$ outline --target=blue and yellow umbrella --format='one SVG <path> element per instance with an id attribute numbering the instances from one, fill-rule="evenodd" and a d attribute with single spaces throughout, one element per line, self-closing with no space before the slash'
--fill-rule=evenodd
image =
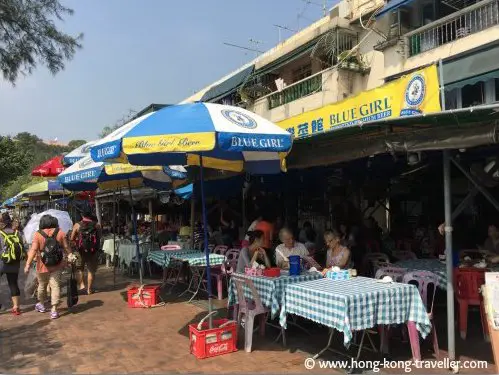
<path id="1" fill-rule="evenodd" d="M 91 148 L 91 156 L 96 162 L 106 161 L 123 162 L 141 166 L 152 165 L 200 165 L 201 194 L 204 226 L 204 242 L 207 266 L 207 279 L 209 295 L 209 313 L 212 309 L 211 294 L 211 280 L 209 260 L 206 211 L 203 181 L 203 167 L 239 172 L 244 171 L 254 174 L 275 174 L 285 170 L 285 157 L 292 147 L 292 136 L 288 132 L 262 117 L 241 108 L 209 103 L 193 103 L 166 107 L 156 112 L 147 114 L 130 122 L 96 143 Z M 212 323 L 210 314 L 210 328 Z"/>
<path id="2" fill-rule="evenodd" d="M 244 171 L 255 174 L 278 173 L 285 169 L 284 158 L 291 148 L 293 138 L 288 132 L 269 121 L 244 109 L 211 103 L 195 103 L 166 107 L 156 112 L 147 114 L 130 122 L 91 146 L 91 157 L 96 161 L 128 162 L 133 165 L 200 165 L 199 157 L 202 153 L 204 167 L 239 172 Z"/>
<path id="3" fill-rule="evenodd" d="M 174 179 L 185 179 L 187 176 L 186 170 L 180 166 L 174 166 L 166 167 L 154 166 L 140 167 L 127 164 L 96 162 L 92 160 L 90 156 L 86 156 L 68 168 L 58 176 L 58 180 L 67 190 L 78 191 L 96 190 L 98 187 L 104 190 L 111 190 L 122 188 L 146 186 L 159 190 L 167 190 L 171 188 L 171 184 Z"/>

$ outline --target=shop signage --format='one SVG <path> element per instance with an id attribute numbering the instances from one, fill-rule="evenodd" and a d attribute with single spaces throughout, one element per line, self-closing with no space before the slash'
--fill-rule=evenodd
<path id="1" fill-rule="evenodd" d="M 350 98 L 290 118 L 278 123 L 279 126 L 287 130 L 296 138 L 302 138 L 340 129 L 366 125 L 373 121 L 384 119 L 418 115 L 441 111 L 439 96 L 439 83 L 436 65 L 428 67 L 414 72 L 382 86 L 362 93 Z"/>

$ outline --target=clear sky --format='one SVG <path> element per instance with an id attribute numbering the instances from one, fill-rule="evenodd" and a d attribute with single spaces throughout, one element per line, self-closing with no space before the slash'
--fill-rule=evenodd
<path id="1" fill-rule="evenodd" d="M 0 135 L 29 131 L 45 139 L 57 138 L 64 141 L 75 139 L 93 140 L 104 126 L 114 124 L 128 114 L 130 110 L 140 110 L 152 103 L 177 103 L 255 57 L 254 53 L 226 46 L 222 42 L 254 47 L 249 38 L 264 42 L 258 49 L 268 50 L 278 43 L 278 31 L 274 24 L 286 26 L 292 29 L 301 28 L 322 17 L 321 7 L 299 0 L 62 0 L 64 4 L 74 9 L 75 13 L 61 26 L 68 33 L 84 32 L 83 49 L 78 52 L 73 60 L 67 63 L 65 71 L 53 76 L 40 65 L 33 75 L 19 79 L 15 87 L 0 79 Z M 292 35 L 287 31 L 282 31 L 283 38 Z"/>

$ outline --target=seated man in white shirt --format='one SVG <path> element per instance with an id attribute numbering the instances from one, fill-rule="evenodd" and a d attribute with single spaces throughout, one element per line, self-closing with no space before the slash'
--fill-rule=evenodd
<path id="1" fill-rule="evenodd" d="M 282 228 L 279 233 L 279 238 L 282 243 L 276 247 L 275 253 L 276 259 L 276 265 L 280 268 L 285 269 L 289 269 L 289 256 L 296 255 L 303 257 L 309 256 L 309 252 L 305 246 L 305 245 L 299 242 L 295 241 L 293 234 L 288 228 Z"/>

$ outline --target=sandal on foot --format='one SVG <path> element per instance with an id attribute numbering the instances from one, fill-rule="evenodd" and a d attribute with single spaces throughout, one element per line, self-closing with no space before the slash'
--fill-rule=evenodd
<path id="1" fill-rule="evenodd" d="M 19 308 L 13 308 L 12 310 L 12 314 L 17 316 L 21 315 L 21 312 Z"/>

